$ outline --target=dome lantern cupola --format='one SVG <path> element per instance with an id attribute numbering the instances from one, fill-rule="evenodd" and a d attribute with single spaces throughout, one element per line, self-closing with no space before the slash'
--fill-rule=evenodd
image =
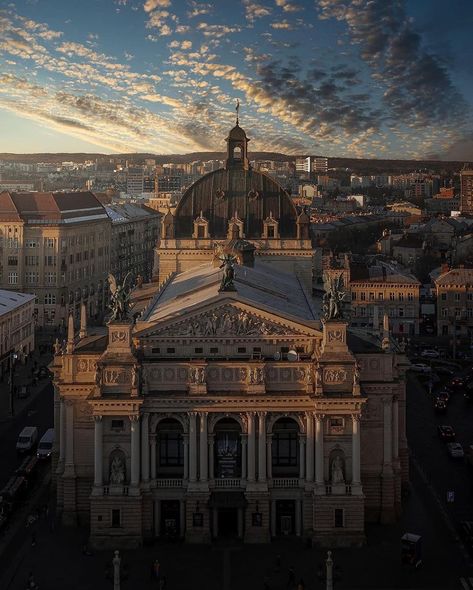
<path id="1" fill-rule="evenodd" d="M 231 130 L 226 140 L 227 144 L 227 157 L 225 165 L 225 169 L 234 169 L 249 170 L 250 166 L 249 164 L 247 146 L 249 141 L 244 130 L 239 125 L 239 101 L 237 101 L 236 111 L 237 111 L 236 125 Z"/>

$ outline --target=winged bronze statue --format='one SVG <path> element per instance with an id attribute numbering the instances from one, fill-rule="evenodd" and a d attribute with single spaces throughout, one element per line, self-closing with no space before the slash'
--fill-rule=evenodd
<path id="1" fill-rule="evenodd" d="M 346 292 L 344 286 L 343 276 L 341 273 L 338 277 L 330 279 L 330 286 L 323 296 L 323 306 L 324 316 L 326 320 L 341 319 L 343 318 L 343 310 L 342 303 L 346 296 Z"/>
<path id="2" fill-rule="evenodd" d="M 131 273 L 128 273 L 121 285 L 117 283 L 116 278 L 109 272 L 108 279 L 111 295 L 110 305 L 109 306 L 112 311 L 111 322 L 116 320 L 121 321 L 129 319 L 130 301 L 130 288 L 126 286 L 127 280 Z"/>

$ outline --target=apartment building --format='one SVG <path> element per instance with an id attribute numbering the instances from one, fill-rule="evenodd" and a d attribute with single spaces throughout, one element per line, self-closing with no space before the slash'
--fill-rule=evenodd
<path id="1" fill-rule="evenodd" d="M 90 319 L 100 319 L 106 311 L 108 296 L 107 276 L 110 269 L 111 222 L 105 209 L 92 192 L 4 192 L 0 193 L 0 288 L 36 294 L 35 315 L 37 325 L 64 326 L 70 311 L 79 318 L 81 303 L 85 303 Z"/>
<path id="2" fill-rule="evenodd" d="M 437 334 L 440 336 L 451 336 L 456 335 L 457 338 L 471 338 L 473 335 L 473 269 L 460 267 L 444 271 L 435 281 L 437 300 Z"/>
<path id="3" fill-rule="evenodd" d="M 154 248 L 157 243 L 161 220 L 161 216 L 159 212 L 151 208 L 134 204 L 114 204 L 105 206 L 106 211 L 112 223 L 110 261 L 111 273 L 121 282 L 129 272 L 134 281 L 139 274 L 146 282 L 151 279 L 153 266 Z"/>
<path id="4" fill-rule="evenodd" d="M 12 361 L 12 354 L 16 354 L 20 360 L 34 350 L 34 326 L 35 320 L 34 316 L 35 296 L 31 294 L 14 292 L 6 290 L 0 289 L 0 376 L 3 376 L 10 368 L 10 364 Z"/>

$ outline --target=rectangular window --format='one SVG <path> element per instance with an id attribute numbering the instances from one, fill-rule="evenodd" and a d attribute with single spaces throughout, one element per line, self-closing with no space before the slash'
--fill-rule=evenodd
<path id="1" fill-rule="evenodd" d="M 261 353 L 261 347 L 253 347 L 253 353 Z"/>
<path id="2" fill-rule="evenodd" d="M 44 258 L 44 262 L 45 266 L 56 266 L 56 256 L 45 256 Z"/>
<path id="3" fill-rule="evenodd" d="M 390 295 L 390 300 L 393 301 L 395 300 L 395 294 L 394 292 L 390 292 L 389 297 Z"/>
<path id="4" fill-rule="evenodd" d="M 352 301 L 355 301 L 357 299 L 357 295 L 356 292 L 352 292 Z"/>
<path id="5" fill-rule="evenodd" d="M 39 242 L 35 239 L 26 239 L 25 242 L 25 247 L 28 248 L 35 248 L 39 246 Z"/>
<path id="6" fill-rule="evenodd" d="M 112 519 L 111 526 L 114 528 L 119 528 L 121 525 L 121 510 L 119 509 L 112 509 Z"/>
<path id="7" fill-rule="evenodd" d="M 175 348 L 171 347 L 168 347 L 167 349 L 167 353 L 172 354 L 176 353 L 175 352 Z"/>
<path id="8" fill-rule="evenodd" d="M 203 349 L 204 348 L 198 347 L 194 349 L 194 352 L 197 354 L 201 354 L 203 353 Z"/>
<path id="9" fill-rule="evenodd" d="M 55 244 L 55 239 L 53 238 L 45 238 L 45 242 L 44 243 L 46 248 L 54 248 Z"/>
<path id="10" fill-rule="evenodd" d="M 364 301 L 366 300 L 366 294 L 365 292 L 361 292 L 360 297 L 361 300 Z"/>
<path id="11" fill-rule="evenodd" d="M 112 430 L 123 430 L 124 428 L 124 421 L 121 419 L 112 419 L 111 422 L 111 426 Z"/>
<path id="12" fill-rule="evenodd" d="M 238 353 L 242 354 L 245 353 L 246 353 L 246 347 L 238 347 Z"/>
<path id="13" fill-rule="evenodd" d="M 45 283 L 49 285 L 57 284 L 56 283 L 56 278 L 57 280 L 56 272 L 46 272 L 45 275 Z"/>
<path id="14" fill-rule="evenodd" d="M 158 354 L 160 353 L 160 349 L 159 347 L 157 348 L 152 348 L 151 350 L 152 354 Z"/>
<path id="15" fill-rule="evenodd" d="M 345 526 L 344 523 L 344 509 L 342 508 L 337 508 L 335 509 L 334 510 L 334 527 L 337 528 L 342 528 Z"/>
<path id="16" fill-rule="evenodd" d="M 9 272 L 8 275 L 8 282 L 10 285 L 14 285 L 18 284 L 18 272 Z"/>
<path id="17" fill-rule="evenodd" d="M 297 466 L 298 462 L 297 457 L 297 433 L 293 432 L 278 432 L 273 433 L 272 454 L 272 462 L 273 466 Z"/>
<path id="18" fill-rule="evenodd" d="M 384 297 L 383 293 L 381 292 L 379 292 L 378 295 L 378 300 L 383 301 Z"/>
<path id="19" fill-rule="evenodd" d="M 413 301 L 414 299 L 414 294 L 410 292 L 408 294 L 408 301 Z"/>
<path id="20" fill-rule="evenodd" d="M 455 293 L 454 296 L 454 300 L 456 301 L 460 301 L 460 293 Z"/>
<path id="21" fill-rule="evenodd" d="M 473 299 L 473 293 L 467 293 L 467 299 L 468 301 L 472 301 Z"/>
<path id="22" fill-rule="evenodd" d="M 448 316 L 448 308 L 444 308 L 443 310 L 442 308 L 442 317 L 447 318 Z"/>
<path id="23" fill-rule="evenodd" d="M 370 292 L 369 295 L 369 299 L 370 301 L 374 301 L 375 297 L 375 296 L 374 292 Z"/>
<path id="24" fill-rule="evenodd" d="M 442 301 L 446 301 L 447 299 L 447 294 L 445 293 L 441 293 L 441 299 Z"/>
<path id="25" fill-rule="evenodd" d="M 274 238 L 275 236 L 275 230 L 274 226 L 268 226 L 267 231 L 267 237 L 270 238 Z"/>
<path id="26" fill-rule="evenodd" d="M 398 312 L 398 317 L 404 317 L 404 309 L 403 307 L 399 307 Z"/>
<path id="27" fill-rule="evenodd" d="M 399 293 L 398 297 L 399 301 L 404 301 L 404 295 L 403 293 Z"/>
<path id="28" fill-rule="evenodd" d="M 7 264 L 10 266 L 17 266 L 18 264 L 18 257 L 16 256 L 8 256 L 8 260 Z"/>

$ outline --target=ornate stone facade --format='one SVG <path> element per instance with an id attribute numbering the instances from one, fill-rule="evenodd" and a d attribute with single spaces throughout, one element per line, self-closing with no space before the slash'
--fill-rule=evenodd
<path id="1" fill-rule="evenodd" d="M 365 520 L 390 522 L 401 509 L 401 484 L 407 481 L 407 447 L 405 433 L 405 357 L 393 351 L 385 352 L 375 338 L 351 334 L 344 321 L 319 321 L 297 280 L 282 273 L 276 278 L 264 267 L 236 268 L 235 291 L 219 292 L 221 272 L 210 265 L 179 275 L 164 285 L 134 326 L 125 322 L 109 324 L 107 330 L 75 341 L 54 360 L 57 440 L 54 460 L 59 502 L 64 522 L 90 521 L 91 541 L 97 547 L 135 546 L 150 538 L 180 536 L 189 542 L 204 543 L 231 533 L 249 543 L 266 542 L 280 535 L 307 537 L 320 544 L 362 544 Z"/>

